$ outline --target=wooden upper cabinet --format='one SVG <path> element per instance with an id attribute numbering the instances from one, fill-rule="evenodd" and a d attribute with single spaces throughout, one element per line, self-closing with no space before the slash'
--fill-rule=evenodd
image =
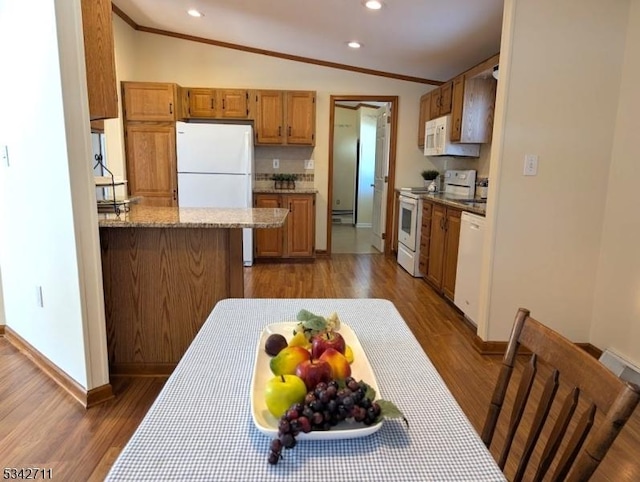
<path id="1" fill-rule="evenodd" d="M 220 89 L 218 91 L 219 107 L 221 108 L 220 115 L 221 118 L 247 118 L 249 114 L 248 103 L 248 90 L 232 89 Z"/>
<path id="2" fill-rule="evenodd" d="M 215 117 L 216 109 L 216 92 L 214 89 L 204 88 L 188 88 L 189 113 L 189 117 L 198 117 L 211 118 Z"/>
<path id="3" fill-rule="evenodd" d="M 286 95 L 286 105 L 287 121 L 286 144 L 309 145 L 313 146 L 315 143 L 315 92 L 305 91 L 289 91 Z"/>
<path id="4" fill-rule="evenodd" d="M 464 94 L 464 75 L 460 75 L 453 80 L 452 109 L 452 127 L 450 141 L 461 141 L 462 125 L 462 117 Z"/>
<path id="5" fill-rule="evenodd" d="M 81 4 L 82 14 L 84 44 L 90 120 L 94 120 L 118 117 L 118 104 L 114 54 L 114 42 L 113 38 L 111 0 L 82 0 Z"/>
<path id="6" fill-rule="evenodd" d="M 431 119 L 430 115 L 431 99 L 431 92 L 421 95 L 420 102 L 419 112 L 418 133 L 418 148 L 424 148 L 425 136 L 425 125 L 427 121 Z"/>
<path id="7" fill-rule="evenodd" d="M 169 83 L 135 82 L 122 82 L 124 114 L 125 121 L 175 121 L 181 108 L 178 102 L 180 98 L 177 91 L 178 85 Z"/>
<path id="8" fill-rule="evenodd" d="M 248 101 L 248 91 L 237 89 L 188 88 L 187 91 L 189 109 L 188 110 L 189 117 L 194 118 L 235 119 L 245 119 L 249 116 Z"/>
<path id="9" fill-rule="evenodd" d="M 130 196 L 141 196 L 140 204 L 158 206 L 177 206 L 177 173 L 175 139 L 175 126 L 171 124 L 160 124 L 128 123 L 125 128 L 127 161 L 127 175 L 129 192 Z"/>
<path id="10" fill-rule="evenodd" d="M 257 109 L 255 122 L 256 134 L 256 144 L 282 144 L 284 140 L 283 126 L 284 108 L 284 99 L 282 91 L 266 90 L 259 90 L 256 94 Z"/>
<path id="11" fill-rule="evenodd" d="M 431 91 L 430 117 L 433 119 L 450 113 L 452 106 L 452 92 L 453 84 L 451 81 L 441 85 L 438 89 Z"/>
<path id="12" fill-rule="evenodd" d="M 256 94 L 256 113 L 255 117 L 256 137 L 256 144 L 305 145 L 313 146 L 315 142 L 315 91 L 293 91 L 259 90 Z"/>

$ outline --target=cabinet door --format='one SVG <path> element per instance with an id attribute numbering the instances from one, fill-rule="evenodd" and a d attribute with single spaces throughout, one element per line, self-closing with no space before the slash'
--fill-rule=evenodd
<path id="1" fill-rule="evenodd" d="M 124 116 L 126 121 L 174 121 L 176 117 L 177 105 L 176 107 L 177 88 L 176 84 L 136 82 L 123 82 Z"/>
<path id="2" fill-rule="evenodd" d="M 266 91 L 262 90 L 257 92 L 257 107 L 256 130 L 256 144 L 282 144 L 284 139 L 283 126 L 283 95 L 282 91 Z"/>
<path id="3" fill-rule="evenodd" d="M 439 115 L 442 116 L 450 113 L 452 108 L 452 82 L 447 82 L 440 87 Z"/>
<path id="4" fill-rule="evenodd" d="M 112 22 L 112 9 L 111 0 L 82 0 L 81 4 L 82 14 L 85 60 L 90 119 L 93 120 L 118 117 L 118 105 L 114 53 L 114 46 Z"/>
<path id="5" fill-rule="evenodd" d="M 422 213 L 422 218 L 419 258 L 419 271 L 424 275 L 426 275 L 428 267 L 429 257 L 430 241 L 432 214 L 432 204 L 427 202 L 423 202 Z"/>
<path id="6" fill-rule="evenodd" d="M 216 117 L 216 102 L 217 102 L 215 89 L 201 88 L 191 88 L 188 90 L 189 108 L 189 116 L 192 117 L 212 118 Z"/>
<path id="7" fill-rule="evenodd" d="M 219 112 L 218 116 L 222 118 L 247 118 L 249 113 L 248 106 L 248 94 L 246 90 L 232 89 L 218 89 Z"/>
<path id="8" fill-rule="evenodd" d="M 289 214 L 286 221 L 287 237 L 286 243 L 287 247 L 287 255 L 290 257 L 311 257 L 314 255 L 315 219 L 315 211 L 314 200 L 315 196 L 304 194 L 290 194 L 283 195 L 284 207 L 289 209 Z"/>
<path id="9" fill-rule="evenodd" d="M 255 249 L 255 257 L 283 257 L 283 228 L 270 228 L 268 229 L 254 229 Z M 277 194 L 256 194 L 254 200 L 254 206 L 258 208 L 276 208 L 281 207 L 281 196 Z"/>
<path id="10" fill-rule="evenodd" d="M 464 97 L 464 76 L 462 75 L 455 78 L 453 82 L 452 105 L 452 120 L 451 141 L 460 141 L 462 133 L 462 121 Z"/>
<path id="11" fill-rule="evenodd" d="M 442 286 L 443 293 L 445 297 L 452 301 L 454 300 L 454 296 L 458 255 L 458 251 L 461 222 L 461 210 L 447 208 L 446 219 L 446 237 L 444 251 Z"/>
<path id="12" fill-rule="evenodd" d="M 425 125 L 428 120 L 430 120 L 431 94 L 432 93 L 428 93 L 421 96 L 420 101 L 419 115 L 418 130 L 418 148 L 424 148 L 425 136 Z"/>
<path id="13" fill-rule="evenodd" d="M 432 119 L 436 118 L 440 116 L 440 101 L 441 93 L 440 89 L 436 89 L 431 92 L 430 111 L 430 118 Z"/>
<path id="14" fill-rule="evenodd" d="M 177 206 L 177 187 L 175 133 L 175 125 L 127 124 L 126 131 L 127 176 L 130 196 L 142 196 L 141 204 L 157 206 Z"/>
<path id="15" fill-rule="evenodd" d="M 442 284 L 444 255 L 445 243 L 445 233 L 446 207 L 434 203 L 432 209 L 432 213 L 430 235 L 429 260 L 427 268 L 426 279 L 432 283 L 436 288 L 441 288 Z"/>
<path id="16" fill-rule="evenodd" d="M 286 143 L 300 145 L 314 145 L 315 139 L 315 93 L 303 91 L 292 91 L 287 93 L 286 105 L 287 119 Z"/>

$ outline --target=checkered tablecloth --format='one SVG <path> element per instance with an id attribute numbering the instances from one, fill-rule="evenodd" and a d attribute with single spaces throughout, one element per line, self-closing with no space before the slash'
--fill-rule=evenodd
<path id="1" fill-rule="evenodd" d="M 494 481 L 505 480 L 495 462 L 391 301 L 375 299 L 229 299 L 218 303 L 138 428 L 110 471 L 107 481 L 163 481 L 167 480 L 238 481 L 365 482 L 394 481 Z M 342 440 L 300 441 L 294 449 L 283 451 L 284 459 L 274 466 L 267 464 L 270 438 L 259 432 L 253 424 L 250 405 L 250 386 L 257 342 L 266 324 L 293 320 L 301 308 L 326 316 L 336 311 L 342 321 L 354 330 L 374 371 L 380 391 L 377 397 L 393 401 L 410 421 L 408 429 L 401 420 L 385 420 L 380 430 L 366 437 Z"/>

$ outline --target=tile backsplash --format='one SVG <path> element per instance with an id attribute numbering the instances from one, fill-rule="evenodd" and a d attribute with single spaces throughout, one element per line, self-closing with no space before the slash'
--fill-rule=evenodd
<path id="1" fill-rule="evenodd" d="M 256 146 L 254 151 L 255 165 L 254 183 L 256 188 L 269 188 L 273 186 L 273 182 L 270 177 L 274 174 L 295 174 L 299 177 L 296 183 L 297 187 L 304 188 L 314 188 L 314 169 L 305 169 L 305 160 L 313 159 L 313 147 L 293 146 Z M 279 159 L 279 168 L 275 169 L 273 166 L 273 159 Z"/>

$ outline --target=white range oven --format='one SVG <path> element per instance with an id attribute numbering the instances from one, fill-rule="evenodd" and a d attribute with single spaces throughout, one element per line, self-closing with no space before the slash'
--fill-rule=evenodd
<path id="1" fill-rule="evenodd" d="M 419 194 L 427 192 L 425 188 L 401 188 L 399 199 L 398 234 L 398 244 L 397 261 L 405 270 L 415 277 L 422 277 L 423 275 L 419 269 L 419 260 L 420 234 L 422 211 L 422 200 Z"/>

